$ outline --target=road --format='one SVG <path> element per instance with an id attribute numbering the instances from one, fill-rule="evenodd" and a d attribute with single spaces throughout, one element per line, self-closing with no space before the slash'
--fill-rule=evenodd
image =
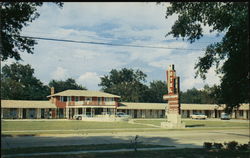
<path id="1" fill-rule="evenodd" d="M 173 130 L 165 131 L 143 132 L 128 132 L 106 133 L 93 133 L 82 135 L 65 134 L 55 135 L 33 136 L 26 136 L 6 137 L 2 137 L 1 142 L 2 148 L 30 147 L 46 146 L 79 145 L 97 144 L 114 143 L 128 143 L 137 135 L 139 136 L 139 140 L 146 144 L 172 145 L 176 146 L 178 148 L 192 148 L 201 147 L 204 142 L 218 142 L 222 143 L 232 141 L 236 141 L 240 143 L 246 143 L 250 140 L 249 135 L 249 129 L 238 129 L 216 130 L 207 130 L 203 129 L 201 130 L 198 129 L 194 130 Z"/>

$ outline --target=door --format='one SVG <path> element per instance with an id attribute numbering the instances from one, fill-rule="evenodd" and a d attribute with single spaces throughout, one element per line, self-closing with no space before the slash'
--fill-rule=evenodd
<path id="1" fill-rule="evenodd" d="M 137 118 L 137 110 L 134 110 L 134 118 Z"/>
<path id="2" fill-rule="evenodd" d="M 26 119 L 26 109 L 23 109 L 23 119 Z"/>
<path id="3" fill-rule="evenodd" d="M 41 118 L 44 119 L 45 117 L 45 109 L 41 109 Z"/>

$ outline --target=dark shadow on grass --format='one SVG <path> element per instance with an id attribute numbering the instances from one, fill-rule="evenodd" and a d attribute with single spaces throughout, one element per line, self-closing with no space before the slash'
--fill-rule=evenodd
<path id="1" fill-rule="evenodd" d="M 38 136 L 40 135 L 34 134 L 20 134 L 16 135 L 12 134 L 2 134 L 1 137 L 18 137 L 16 136 L 20 137 L 33 136 Z"/>
<path id="2" fill-rule="evenodd" d="M 186 125 L 186 127 L 204 127 L 206 125 L 202 124 L 195 124 L 191 125 Z"/>
<path id="3" fill-rule="evenodd" d="M 77 145 L 81 145 L 102 144 L 110 144 L 127 143 L 131 143 L 131 140 L 135 138 L 136 133 L 130 136 L 121 136 L 117 137 L 115 134 L 112 136 L 81 136 L 59 137 L 51 137 L 53 136 L 45 137 L 36 136 L 18 137 L 2 137 L 1 144 L 2 148 L 4 149 L 19 148 L 34 147 L 38 147 L 43 146 L 43 147 L 54 146 L 60 146 Z M 140 136 L 139 134 L 139 141 L 143 144 L 152 144 L 157 145 L 174 146 L 179 145 L 179 144 L 176 139 L 173 139 L 169 137 L 163 136 L 152 137 L 144 136 Z M 194 148 L 196 147 L 200 147 L 193 144 L 181 144 L 181 145 Z"/>

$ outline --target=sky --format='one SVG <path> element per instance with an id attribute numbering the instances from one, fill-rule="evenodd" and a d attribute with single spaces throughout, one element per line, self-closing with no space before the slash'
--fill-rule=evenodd
<path id="1" fill-rule="evenodd" d="M 159 80 L 166 81 L 166 72 L 168 65 L 174 64 L 177 75 L 180 76 L 180 85 L 181 91 L 185 91 L 194 87 L 200 90 L 206 84 L 210 85 L 218 84 L 220 80 L 212 67 L 208 73 L 205 81 L 199 78 L 194 78 L 195 74 L 194 66 L 198 59 L 204 55 L 204 50 L 207 45 L 221 40 L 221 36 L 217 36 L 216 32 L 210 33 L 208 26 L 204 27 L 204 36 L 199 40 L 192 44 L 185 40 L 173 38 L 172 36 L 165 36 L 170 30 L 178 16 L 174 15 L 165 19 L 166 7 L 171 4 L 165 3 L 157 4 L 154 2 L 138 2 L 134 3 L 122 2 L 89 3 L 77 2 L 66 2 L 61 9 L 53 3 L 46 3 L 38 9 L 40 17 L 35 20 L 22 30 L 22 35 L 29 36 L 66 39 L 75 40 L 97 42 L 154 46 L 173 48 L 179 49 L 164 49 L 142 48 L 119 46 L 112 46 L 59 42 L 53 41 L 37 40 L 38 44 L 35 45 L 34 54 L 22 53 L 20 57 L 24 60 L 19 62 L 22 64 L 30 64 L 35 70 L 35 76 L 47 85 L 51 79 L 60 80 L 64 80 L 70 77 L 76 80 L 77 83 L 82 85 L 91 90 L 99 90 L 100 77 L 107 75 L 113 69 L 121 70 L 123 68 L 130 68 L 143 71 L 147 76 L 145 84 L 149 85 L 149 83 L 155 80 Z M 14 59 L 10 59 L 2 63 L 2 66 L 13 63 Z M 188 50 L 189 49 L 201 49 L 199 50 Z M 181 48 L 187 50 L 179 50 Z"/>

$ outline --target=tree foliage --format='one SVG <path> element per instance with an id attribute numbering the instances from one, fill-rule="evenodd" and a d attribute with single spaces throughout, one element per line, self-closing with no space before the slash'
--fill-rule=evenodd
<path id="1" fill-rule="evenodd" d="M 143 93 L 147 88 L 148 87 L 143 84 L 144 80 L 145 82 L 146 74 L 139 70 L 134 71 L 133 69 L 130 69 L 124 68 L 119 71 L 120 70 L 113 69 L 111 70 L 109 75 L 105 75 L 104 77 L 101 77 L 101 83 L 98 85 L 101 86 L 103 91 L 121 96 L 121 100 L 123 101 L 127 101 L 138 102 L 143 101 L 144 97 Z"/>
<path id="2" fill-rule="evenodd" d="M 22 65 L 19 63 L 14 63 L 10 65 L 6 65 L 2 67 L 1 80 L 1 99 L 5 99 L 24 100 L 47 100 L 46 96 L 50 95 L 49 94 L 49 87 L 45 85 L 38 79 L 34 76 L 34 70 L 29 64 L 27 65 Z"/>
<path id="3" fill-rule="evenodd" d="M 35 40 L 20 36 L 22 29 L 34 20 L 39 17 L 40 14 L 37 12 L 37 8 L 42 6 L 44 2 L 1 2 L 0 5 L 0 26 L 1 30 L 0 43 L 2 48 L 1 51 L 1 60 L 3 61 L 8 59 L 9 58 L 13 58 L 16 60 L 20 60 L 21 58 L 20 56 L 20 52 L 25 52 L 33 54 L 34 45 L 36 44 Z M 59 7 L 63 7 L 63 3 L 59 2 L 55 2 Z"/>
<path id="4" fill-rule="evenodd" d="M 216 94 L 217 86 L 215 85 L 211 87 L 210 87 L 207 85 L 206 84 L 202 90 L 198 90 L 195 88 L 189 89 L 185 92 L 181 92 L 180 95 L 180 102 L 182 103 L 186 103 L 203 104 L 215 104 L 217 102 L 215 98 L 217 98 Z"/>
<path id="5" fill-rule="evenodd" d="M 150 84 L 146 92 L 145 91 L 146 95 L 144 98 L 145 103 L 146 102 L 161 103 L 166 103 L 166 100 L 163 100 L 163 95 L 167 94 L 168 92 L 167 87 L 167 83 L 164 81 L 156 80 L 151 82 L 150 83 Z"/>
<path id="6" fill-rule="evenodd" d="M 220 33 L 223 32 L 225 34 L 220 42 L 215 43 L 208 45 L 204 56 L 199 59 L 195 66 L 196 72 L 196 77 L 199 76 L 204 79 L 206 79 L 206 74 L 212 66 L 216 66 L 216 72 L 222 76 L 220 85 L 217 89 L 216 93 L 219 98 L 216 103 L 222 102 L 226 104 L 229 111 L 234 107 L 237 107 L 241 103 L 249 102 L 250 94 L 249 90 L 250 88 L 249 57 L 249 27 L 248 2 L 225 2 L 227 3 L 219 2 L 171 2 L 171 6 L 167 8 L 166 18 L 174 14 L 178 14 L 178 18 L 173 25 L 171 31 L 166 35 L 172 35 L 177 38 L 180 37 L 185 38 L 192 43 L 199 39 L 203 36 L 203 32 L 202 25 L 206 26 L 207 25 L 211 27 L 210 32 L 216 31 Z"/>
<path id="7" fill-rule="evenodd" d="M 52 80 L 49 82 L 49 86 L 52 87 L 54 87 L 55 91 L 55 93 L 70 89 L 77 90 L 86 90 L 86 88 L 84 86 L 77 84 L 75 80 L 71 78 L 68 78 L 68 79 L 64 81 L 60 80 Z"/>

